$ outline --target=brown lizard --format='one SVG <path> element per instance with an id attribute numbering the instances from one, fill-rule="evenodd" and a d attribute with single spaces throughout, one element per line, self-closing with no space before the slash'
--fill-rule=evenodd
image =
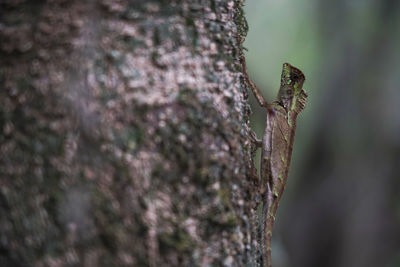
<path id="1" fill-rule="evenodd" d="M 258 147 L 262 147 L 261 168 L 261 173 L 259 193 L 262 199 L 263 206 L 262 213 L 261 233 L 262 257 L 262 266 L 267 267 L 271 267 L 272 263 L 271 258 L 271 241 L 273 225 L 274 225 L 276 212 L 287 181 L 291 158 L 296 128 L 296 123 L 297 115 L 304 109 L 307 96 L 306 92 L 302 89 L 305 77 L 302 71 L 288 63 L 284 63 L 281 77 L 280 90 L 279 88 L 277 99 L 271 103 L 267 103 L 259 90 L 253 81 L 249 77 L 244 57 L 242 55 L 241 59 L 244 76 L 254 95 L 260 105 L 266 109 L 267 117 L 264 131 L 262 141 L 255 139 L 254 141 Z"/>

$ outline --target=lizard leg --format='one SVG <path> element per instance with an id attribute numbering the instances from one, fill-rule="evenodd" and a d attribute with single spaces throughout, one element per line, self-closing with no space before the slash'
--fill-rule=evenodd
<path id="1" fill-rule="evenodd" d="M 267 103 L 263 96 L 258 88 L 248 75 L 246 63 L 244 55 L 242 55 L 241 54 L 240 59 L 242 65 L 242 69 L 244 76 L 245 79 L 247 83 L 250 87 L 256 99 L 260 106 L 265 107 L 267 107 Z"/>
<path id="2" fill-rule="evenodd" d="M 258 189 L 260 185 L 261 180 L 257 172 L 254 161 L 255 154 L 258 148 L 262 147 L 262 140 L 258 139 L 256 135 L 253 131 L 250 131 L 249 140 L 250 138 L 251 146 L 251 156 L 252 154 L 251 160 L 249 166 L 249 173 L 252 181 L 255 188 L 254 192 L 258 192 Z M 256 195 L 255 204 L 254 208 L 256 209 L 261 199 L 258 195 L 257 193 Z"/>
<path id="3" fill-rule="evenodd" d="M 261 147 L 262 145 L 262 140 L 257 138 L 256 134 L 252 131 L 250 133 L 250 139 L 252 143 L 256 146 L 256 149 Z"/>

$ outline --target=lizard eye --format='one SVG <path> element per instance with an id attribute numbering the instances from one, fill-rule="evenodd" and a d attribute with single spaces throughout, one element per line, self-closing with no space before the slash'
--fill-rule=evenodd
<path id="1" fill-rule="evenodd" d="M 292 95 L 293 94 L 293 90 L 292 89 L 288 89 L 287 92 L 288 95 Z"/>

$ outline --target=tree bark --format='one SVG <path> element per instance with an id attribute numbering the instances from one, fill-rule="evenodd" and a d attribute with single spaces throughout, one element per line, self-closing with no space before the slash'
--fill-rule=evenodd
<path id="1" fill-rule="evenodd" d="M 257 260 L 254 213 L 254 185 L 249 174 L 251 162 L 251 145 L 249 141 L 247 90 L 243 82 L 239 59 L 242 52 L 242 39 L 247 29 L 241 8 L 243 0 L 121 1 L 18 1 L 1 2 L 0 27 L 0 132 L 0 266 L 242 266 Z"/>

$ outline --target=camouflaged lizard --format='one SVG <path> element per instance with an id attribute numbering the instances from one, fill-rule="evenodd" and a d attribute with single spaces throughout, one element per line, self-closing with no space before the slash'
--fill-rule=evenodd
<path id="1" fill-rule="evenodd" d="M 301 70 L 287 63 L 283 64 L 280 87 L 277 98 L 273 103 L 267 103 L 259 90 L 252 80 L 249 78 L 244 58 L 241 58 L 245 78 L 259 104 L 266 109 L 267 117 L 264 131 L 262 141 L 255 139 L 253 140 L 257 146 L 262 148 L 261 167 L 261 174 L 259 190 L 263 205 L 261 226 L 262 266 L 271 267 L 272 263 L 271 258 L 271 245 L 272 229 L 274 224 L 276 211 L 287 181 L 291 158 L 296 127 L 296 119 L 298 114 L 304 109 L 307 96 L 306 92 L 302 89 L 305 77 Z"/>

